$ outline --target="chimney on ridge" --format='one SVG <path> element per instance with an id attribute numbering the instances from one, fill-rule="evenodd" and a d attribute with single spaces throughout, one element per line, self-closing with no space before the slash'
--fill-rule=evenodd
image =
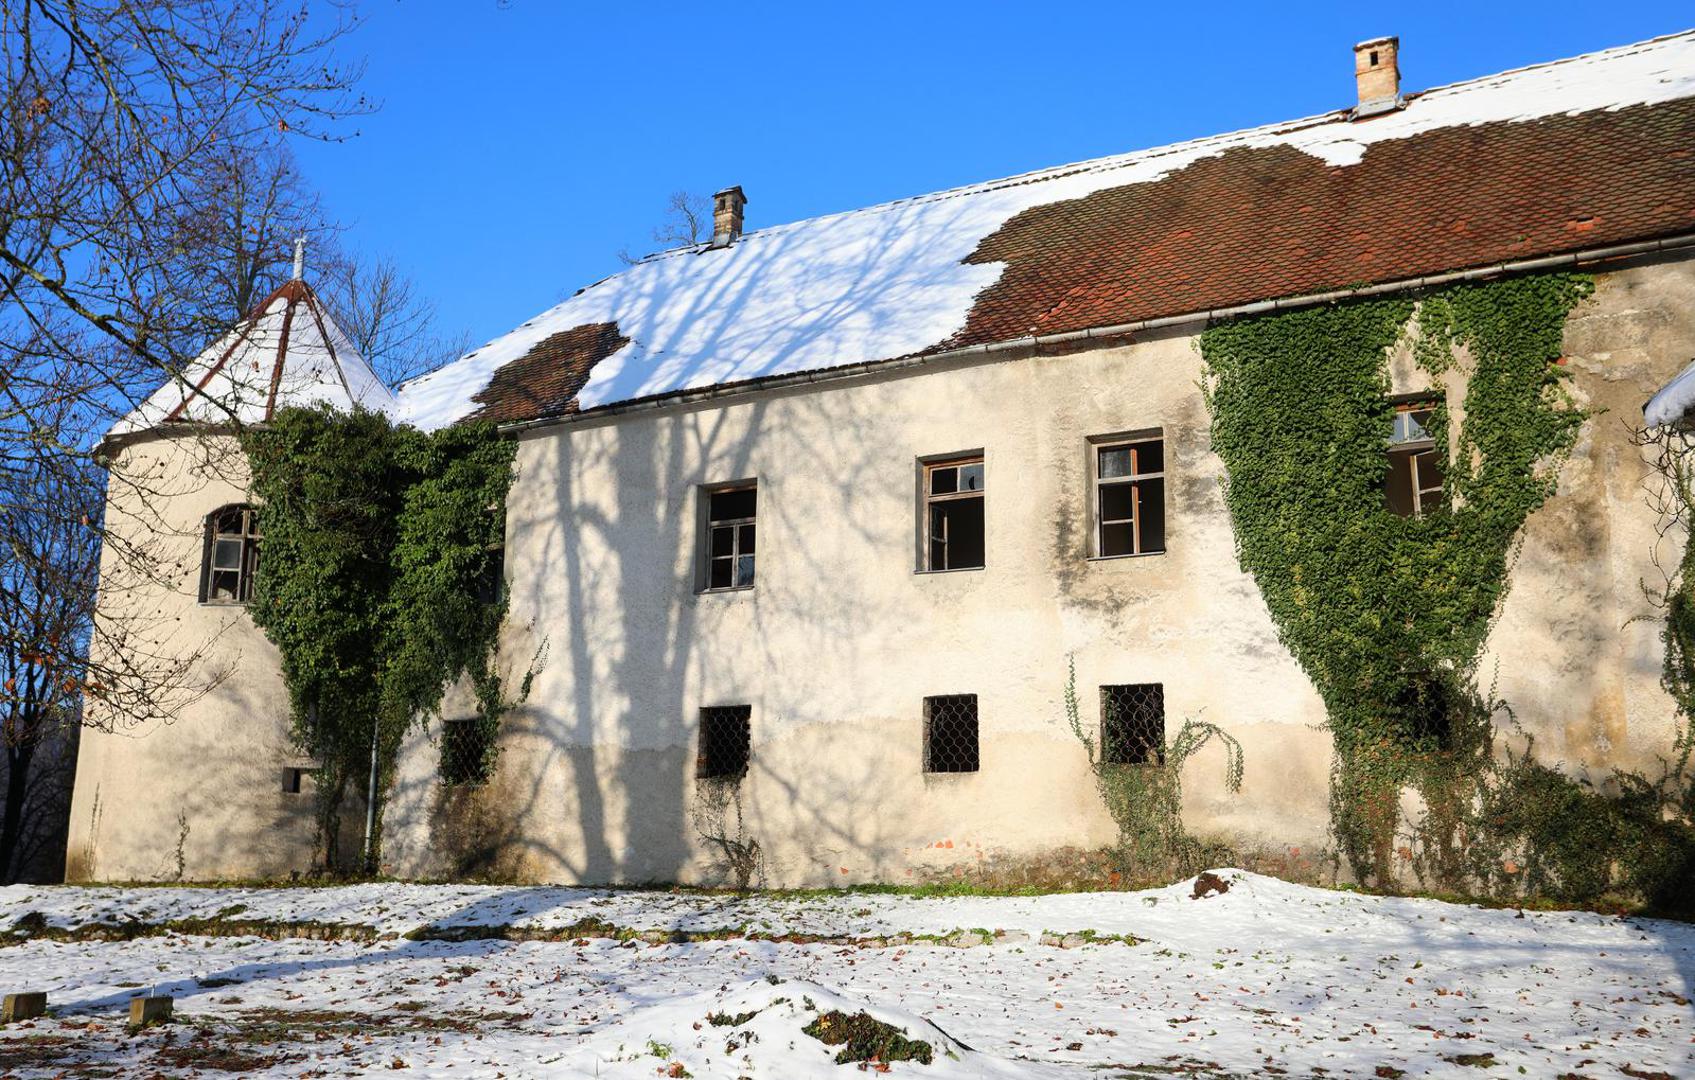
<path id="1" fill-rule="evenodd" d="M 727 247 L 741 237 L 743 226 L 743 209 L 748 201 L 739 185 L 719 191 L 714 195 L 713 234 L 710 247 L 715 249 Z"/>
<path id="2" fill-rule="evenodd" d="M 1362 42 L 1354 46 L 1358 102 L 1352 118 L 1359 119 L 1385 113 L 1401 107 L 1403 103 L 1399 92 L 1398 37 L 1388 36 Z"/>

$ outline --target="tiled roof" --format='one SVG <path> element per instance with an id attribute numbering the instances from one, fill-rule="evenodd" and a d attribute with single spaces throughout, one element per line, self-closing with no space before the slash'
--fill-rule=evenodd
<path id="1" fill-rule="evenodd" d="M 542 340 L 521 358 L 498 369 L 487 386 L 473 397 L 480 408 L 470 416 L 474 419 L 502 422 L 549 418 L 578 410 L 576 398 L 593 367 L 629 342 L 612 323 L 596 323 L 561 331 Z"/>
<path id="2" fill-rule="evenodd" d="M 765 378 L 1161 318 L 1181 317 L 1239 305 L 1695 233 L 1695 31 L 1408 95 L 1403 109 L 1357 121 L 1346 111 L 1155 148 L 750 232 L 725 249 L 687 248 L 656 255 L 585 289 L 509 333 L 400 389 L 401 418 L 431 428 L 473 415 L 520 421 Z"/>
<path id="3" fill-rule="evenodd" d="M 1624 243 L 1695 231 L 1695 97 L 1673 102 L 1525 121 L 1442 128 L 1374 145 L 1357 165 L 1334 165 L 1289 146 L 1238 149 L 1198 161 L 1156 182 L 1112 188 L 1023 211 L 980 244 L 968 261 L 1006 264 L 997 282 L 977 296 L 964 328 L 947 344 L 967 345 L 1113 325 Z"/>

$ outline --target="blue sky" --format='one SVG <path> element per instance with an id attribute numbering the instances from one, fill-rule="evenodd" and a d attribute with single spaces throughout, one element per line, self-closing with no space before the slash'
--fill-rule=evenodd
<path id="1" fill-rule="evenodd" d="M 1690 28 L 1695 11 L 1684 3 L 1254 4 L 976 3 L 577 3 L 531 0 L 363 0 L 364 23 L 344 51 L 368 63 L 363 90 L 381 103 L 345 142 L 297 145 L 303 167 L 358 252 L 396 259 L 438 306 L 444 332 L 466 331 L 480 344 L 619 267 L 618 250 L 646 253 L 670 191 L 744 186 L 750 229 L 1072 161 L 1326 111 L 1353 103 L 1352 42 L 1388 33 L 1400 35 L 1403 89 L 1418 89 Z"/>

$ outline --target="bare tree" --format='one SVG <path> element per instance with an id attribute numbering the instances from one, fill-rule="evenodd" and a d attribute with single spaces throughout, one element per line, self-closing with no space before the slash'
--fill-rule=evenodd
<path id="1" fill-rule="evenodd" d="M 103 542 L 105 563 L 124 562 L 135 581 L 177 581 L 181 574 L 152 543 L 106 530 L 98 512 L 100 475 L 84 459 L 99 434 L 167 379 L 179 379 L 215 327 L 228 324 L 265 286 L 282 234 L 318 212 L 293 175 L 283 141 L 290 136 L 335 137 L 340 121 L 367 108 L 352 90 L 358 72 L 333 56 L 338 41 L 356 25 L 344 10 L 283 9 L 263 0 L 0 0 L 0 356 L 0 464 L 9 480 L 0 490 L 0 513 L 19 564 L 45 581 L 81 583 L 62 600 L 77 610 L 93 576 L 65 529 L 92 529 Z M 168 718 L 181 708 L 186 652 L 148 631 L 145 591 L 138 586 L 127 610 L 123 594 L 102 596 L 102 616 L 77 633 L 36 634 L 26 620 L 1 628 L 8 650 L 109 705 L 98 714 L 131 722 Z M 110 483 L 131 485 L 129 504 L 145 504 L 147 480 L 111 475 Z M 36 602 L 9 580 L 4 586 L 20 611 Z"/>
<path id="2" fill-rule="evenodd" d="M 390 388 L 425 373 L 468 351 L 471 342 L 465 333 L 449 334 L 440 331 L 436 306 L 420 295 L 414 282 L 389 259 L 364 260 L 346 253 L 329 255 L 329 294 L 324 297 L 361 356 Z"/>
<path id="3" fill-rule="evenodd" d="M 0 740 L 5 756 L 3 812 L 0 816 L 0 881 L 11 882 L 27 875 L 38 857 L 63 849 L 62 827 L 69 808 L 70 776 L 83 694 L 92 678 L 101 692 L 99 665 L 89 665 L 88 648 L 92 638 L 98 557 L 99 486 L 91 463 L 83 461 L 80 476 L 36 461 L 0 471 L 0 638 Z"/>
<path id="4" fill-rule="evenodd" d="M 711 238 L 713 224 L 711 198 L 679 190 L 669 195 L 661 224 L 652 230 L 652 238 L 659 250 L 702 244 Z M 619 259 L 628 266 L 640 261 L 641 257 L 632 255 L 627 248 L 618 252 Z"/>

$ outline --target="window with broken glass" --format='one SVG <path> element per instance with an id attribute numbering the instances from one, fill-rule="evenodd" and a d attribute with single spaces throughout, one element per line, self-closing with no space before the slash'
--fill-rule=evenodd
<path id="1" fill-rule="evenodd" d="M 979 770 L 979 736 L 977 696 L 973 694 L 932 696 L 924 698 L 924 771 L 928 773 L 970 773 Z"/>
<path id="2" fill-rule="evenodd" d="M 1385 478 L 1385 496 L 1388 509 L 1401 516 L 1419 516 L 1442 508 L 1445 504 L 1438 452 L 1430 427 L 1436 403 L 1432 396 L 1397 402 L 1388 454 L 1389 469 Z"/>
<path id="3" fill-rule="evenodd" d="M 1163 439 L 1156 438 L 1095 443 L 1093 449 L 1096 556 L 1104 558 L 1165 552 L 1164 460 Z"/>
<path id="4" fill-rule="evenodd" d="M 982 456 L 927 463 L 924 467 L 925 529 L 923 570 L 932 571 L 979 569 L 985 567 L 985 471 Z"/>
<path id="5" fill-rule="evenodd" d="M 206 518 L 203 561 L 199 600 L 209 604 L 246 604 L 251 598 L 258 563 L 260 536 L 257 508 L 244 505 L 223 507 Z"/>
<path id="6" fill-rule="evenodd" d="M 751 746 L 751 705 L 724 705 L 701 708 L 700 713 L 700 726 L 696 776 L 701 779 L 738 780 L 745 776 L 749 765 Z"/>
<path id="7" fill-rule="evenodd" d="M 755 578 L 757 490 L 752 483 L 707 490 L 706 591 L 722 591 L 753 588 Z"/>
<path id="8" fill-rule="evenodd" d="M 1119 684 L 1101 686 L 1101 761 L 1106 764 L 1129 765 L 1163 765 L 1165 715 L 1162 684 Z"/>

